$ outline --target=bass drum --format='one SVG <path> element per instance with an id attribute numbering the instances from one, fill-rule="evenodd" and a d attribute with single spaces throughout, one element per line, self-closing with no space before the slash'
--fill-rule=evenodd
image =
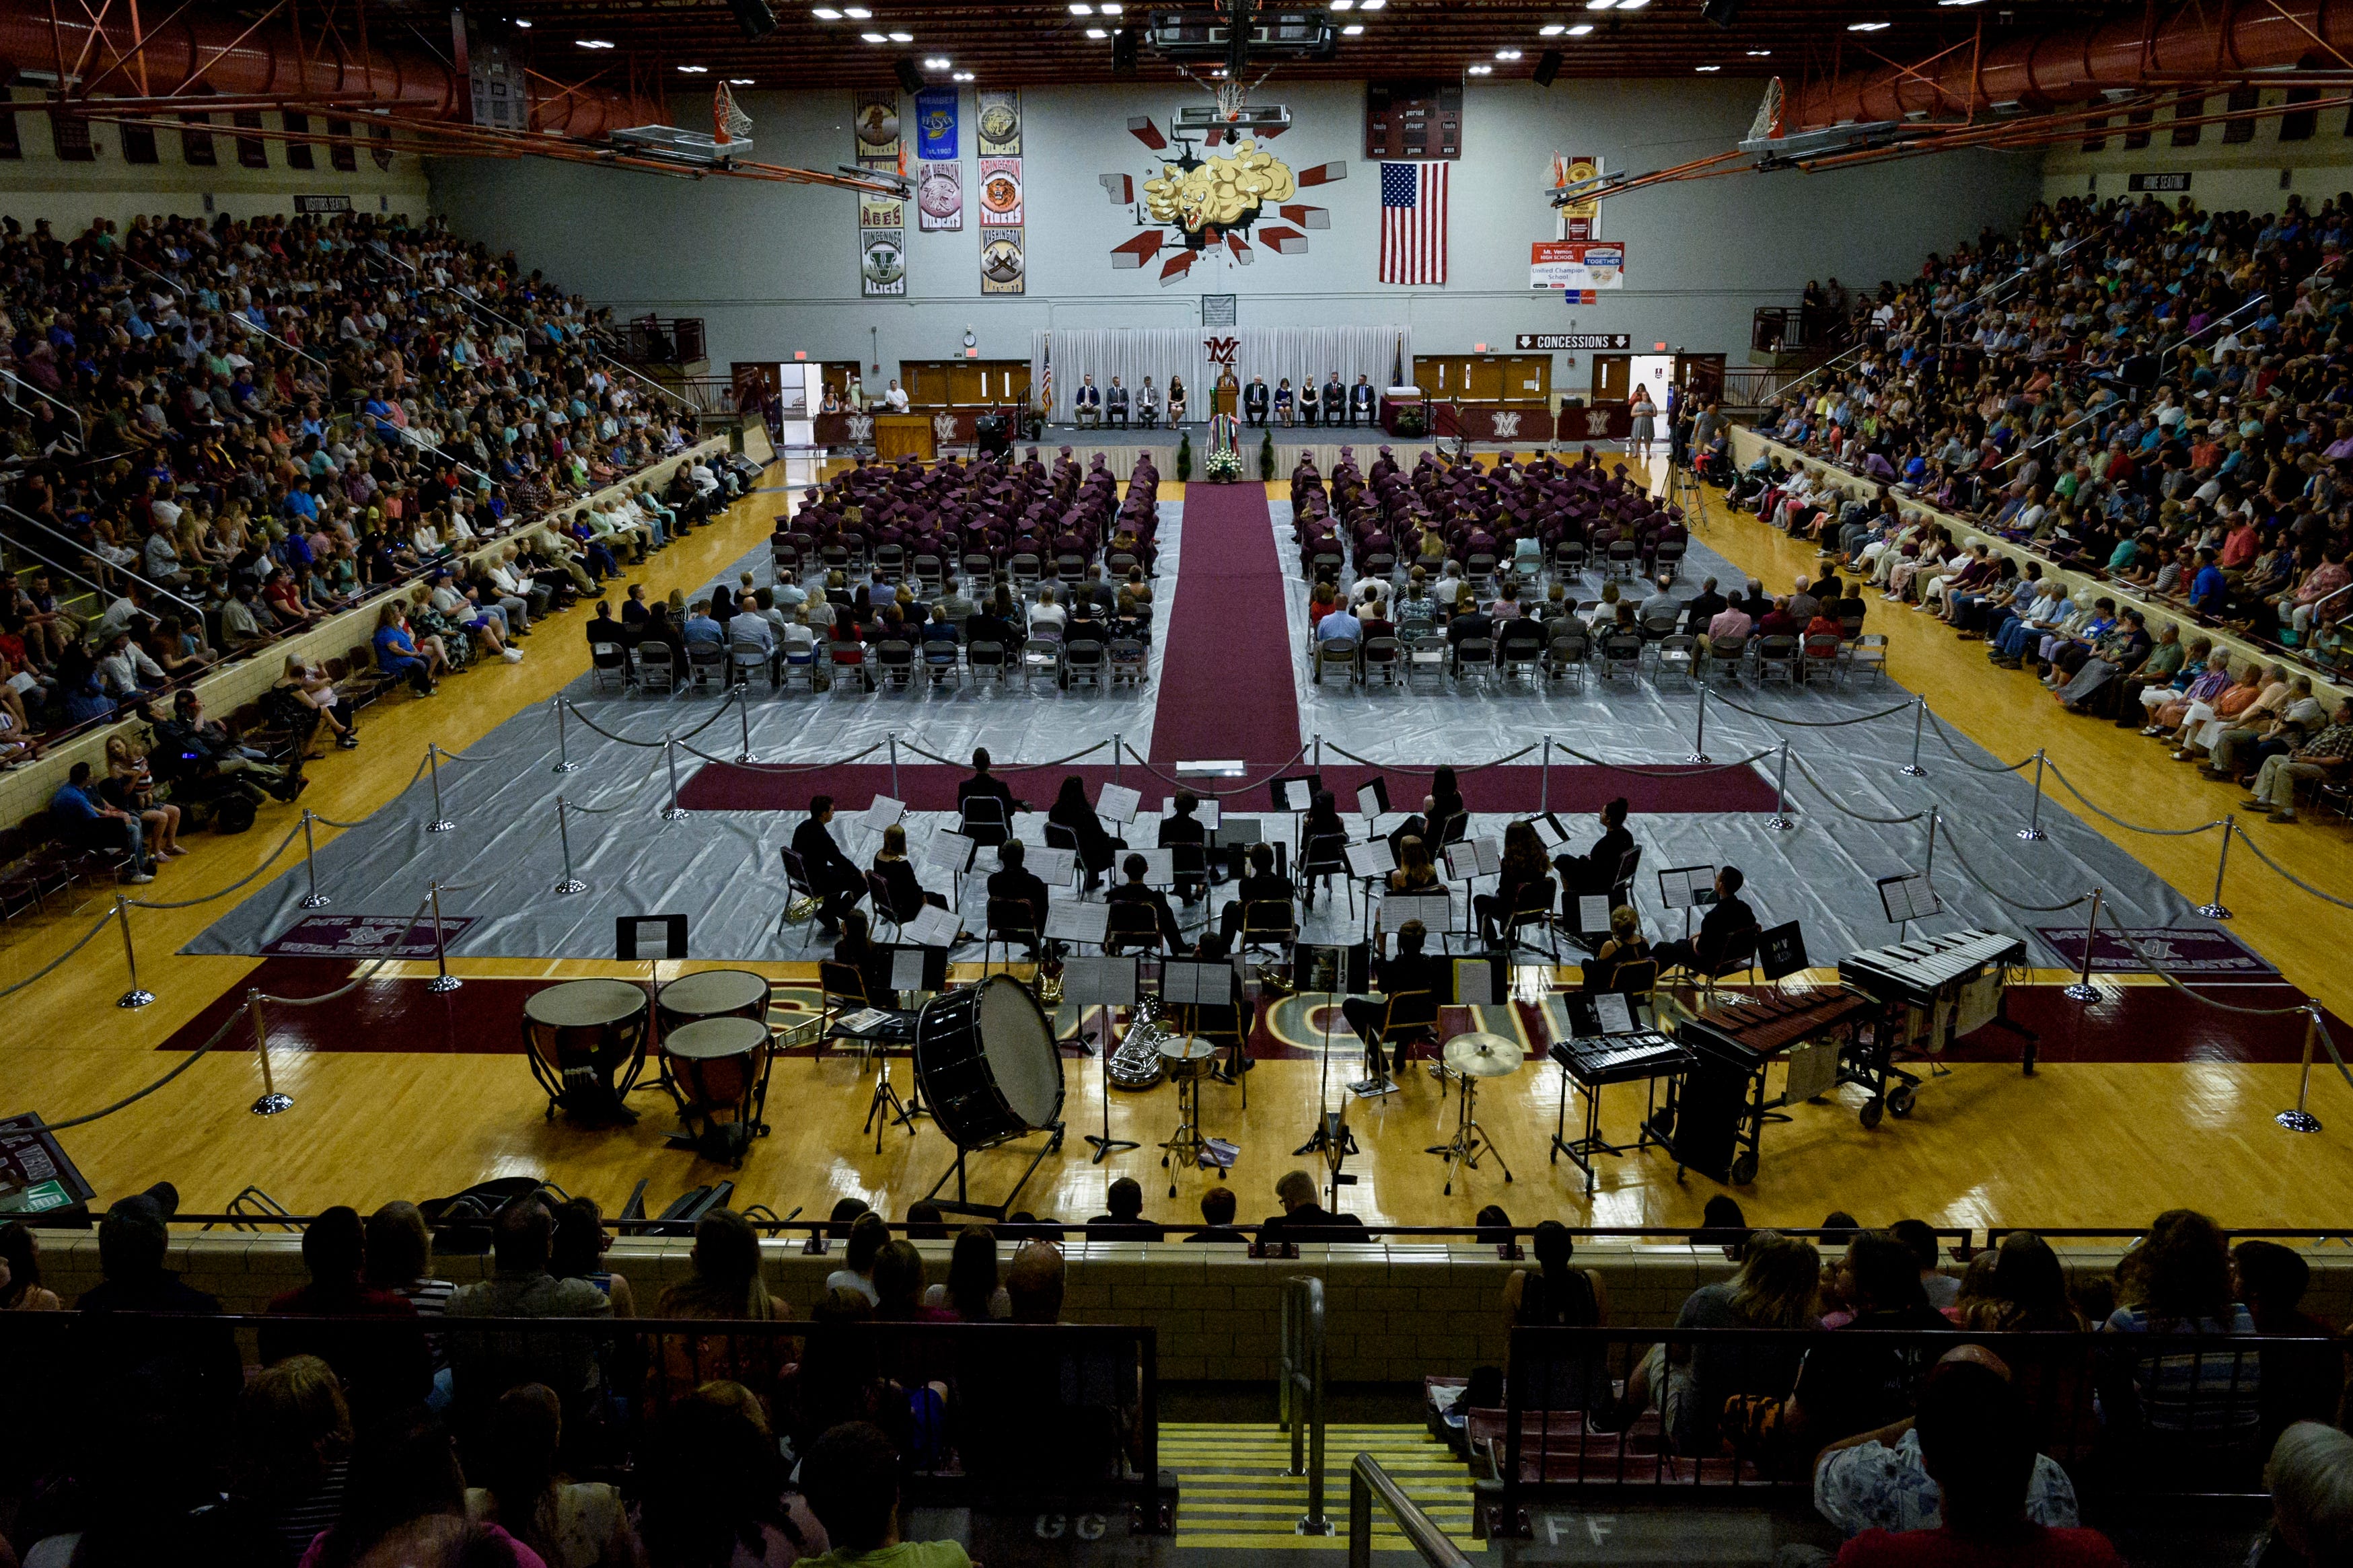
<path id="1" fill-rule="evenodd" d="M 1003 974 L 938 997 L 922 1009 L 915 1023 L 914 1063 L 923 1099 L 938 1123 L 959 1149 L 984 1148 L 1056 1124 L 1065 1098 L 1062 1062 L 1050 1024 L 1032 995 L 1019 982 Z"/>

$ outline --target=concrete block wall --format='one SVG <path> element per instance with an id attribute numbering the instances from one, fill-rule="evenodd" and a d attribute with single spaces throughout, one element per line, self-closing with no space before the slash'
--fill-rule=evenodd
<path id="1" fill-rule="evenodd" d="M 1303 1247 L 1299 1259 L 1251 1259 L 1240 1247 L 1092 1242 L 1066 1242 L 1066 1321 L 1147 1325 L 1157 1329 L 1160 1373 L 1168 1382 L 1272 1381 L 1276 1376 L 1283 1281 L 1314 1276 L 1325 1286 L 1327 1377 L 1333 1383 L 1413 1384 L 1428 1373 L 1464 1373 L 1476 1365 L 1501 1365 L 1506 1348 L 1500 1294 L 1513 1267 L 1489 1247 L 1428 1245 Z M 1577 1261 L 1604 1277 L 1613 1327 L 1667 1328 L 1690 1291 L 1732 1274 L 1719 1248 L 1598 1241 L 1577 1247 Z M 253 1313 L 307 1279 L 295 1235 L 211 1232 L 174 1235 L 170 1265 L 232 1312 Z M 688 1273 L 690 1241 L 627 1239 L 614 1245 L 607 1265 L 629 1279 L 641 1311 L 649 1312 L 664 1287 Z M 100 1279 L 96 1232 L 41 1232 L 44 1278 L 69 1303 Z M 798 1243 L 767 1245 L 769 1289 L 805 1317 L 841 1256 L 804 1254 Z M 2353 1258 L 2341 1247 L 2305 1250 L 2314 1275 L 2307 1310 L 2340 1323 L 2353 1316 Z M 2063 1251 L 2076 1280 L 2111 1272 L 2120 1251 L 2104 1247 Z M 435 1271 L 461 1284 L 487 1277 L 487 1257 L 438 1257 Z M 932 1280 L 945 1277 L 950 1243 L 918 1242 Z"/>

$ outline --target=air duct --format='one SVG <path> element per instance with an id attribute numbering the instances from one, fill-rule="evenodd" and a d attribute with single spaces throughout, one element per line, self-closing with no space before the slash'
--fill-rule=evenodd
<path id="1" fill-rule="evenodd" d="M 165 97 L 186 89 L 202 68 L 202 83 L 222 96 L 281 98 L 296 104 L 308 98 L 364 96 L 372 107 L 414 118 L 470 123 L 471 92 L 468 78 L 421 47 L 406 47 L 396 26 L 392 47 L 383 42 L 384 23 L 365 57 L 336 41 L 305 33 L 301 53 L 290 30 L 276 26 L 250 28 L 239 20 L 175 15 L 164 26 L 149 29 L 129 64 L 115 64 L 135 47 L 128 17 L 95 28 L 90 21 L 30 9 L 20 0 L 0 5 L 0 61 L 15 70 L 54 73 L 59 57 L 96 86 L 98 97 Z M 662 118 L 656 105 L 602 89 L 586 87 L 543 94 L 533 108 L 532 129 L 579 139 L 597 139 L 616 129 Z M 188 112 L 202 111 L 202 94 L 188 92 Z"/>
<path id="2" fill-rule="evenodd" d="M 2315 61 L 2326 69 L 2353 47 L 2353 0 L 2279 0 L 2261 5 L 2205 7 L 2186 4 L 2155 25 L 2138 9 L 2113 22 L 1990 43 L 1978 55 L 1963 46 L 1918 68 L 1901 66 L 1846 74 L 1793 94 L 1787 121 L 1790 129 L 1828 127 L 1847 121 L 1898 120 L 1925 113 L 1930 119 L 1952 118 L 2014 100 L 2032 109 L 2096 99 L 2105 93 L 2152 90 Z"/>

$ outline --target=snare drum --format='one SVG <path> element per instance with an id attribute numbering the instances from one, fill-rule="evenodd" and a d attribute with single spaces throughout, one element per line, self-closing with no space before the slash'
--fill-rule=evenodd
<path id="1" fill-rule="evenodd" d="M 665 1039 L 672 1031 L 700 1019 L 730 1016 L 748 1019 L 765 1026 L 767 1022 L 773 986 L 767 977 L 745 970 L 722 969 L 686 973 L 659 987 L 655 1008 Z"/>
<path id="2" fill-rule="evenodd" d="M 732 1015 L 689 1021 L 666 1033 L 662 1044 L 666 1068 L 678 1089 L 688 1132 L 672 1142 L 693 1146 L 706 1157 L 741 1166 L 752 1138 L 769 1131 L 762 1119 L 772 1057 L 769 1033 L 764 1022 Z"/>
<path id="3" fill-rule="evenodd" d="M 1217 1047 L 1208 1040 L 1196 1037 L 1169 1037 L 1160 1043 L 1158 1052 L 1166 1071 L 1172 1079 L 1194 1079 L 1204 1071 L 1216 1054 Z"/>
<path id="4" fill-rule="evenodd" d="M 951 992 L 926 1005 L 917 1017 L 913 1055 L 922 1097 L 940 1126 L 961 1150 L 987 1147 L 1057 1124 L 1064 1098 L 1062 1062 L 1051 1026 L 1031 994 L 1012 977 L 999 973 L 975 986 Z"/>
<path id="5" fill-rule="evenodd" d="M 549 1099 L 546 1113 L 550 1120 L 558 1107 L 586 1121 L 634 1121 L 623 1100 L 643 1070 L 649 1007 L 646 991 L 637 984 L 614 979 L 584 979 L 559 984 L 536 992 L 524 1003 L 522 1029 L 528 1062 Z"/>

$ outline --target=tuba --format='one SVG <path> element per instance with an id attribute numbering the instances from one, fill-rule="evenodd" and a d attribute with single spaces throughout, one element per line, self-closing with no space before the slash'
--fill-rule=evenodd
<path id="1" fill-rule="evenodd" d="M 1166 1069 L 1159 1047 L 1171 1033 L 1156 1018 L 1159 1010 L 1156 999 L 1144 998 L 1132 1009 L 1128 1029 L 1106 1062 L 1106 1073 L 1112 1085 L 1124 1089 L 1145 1090 L 1158 1086 Z"/>

